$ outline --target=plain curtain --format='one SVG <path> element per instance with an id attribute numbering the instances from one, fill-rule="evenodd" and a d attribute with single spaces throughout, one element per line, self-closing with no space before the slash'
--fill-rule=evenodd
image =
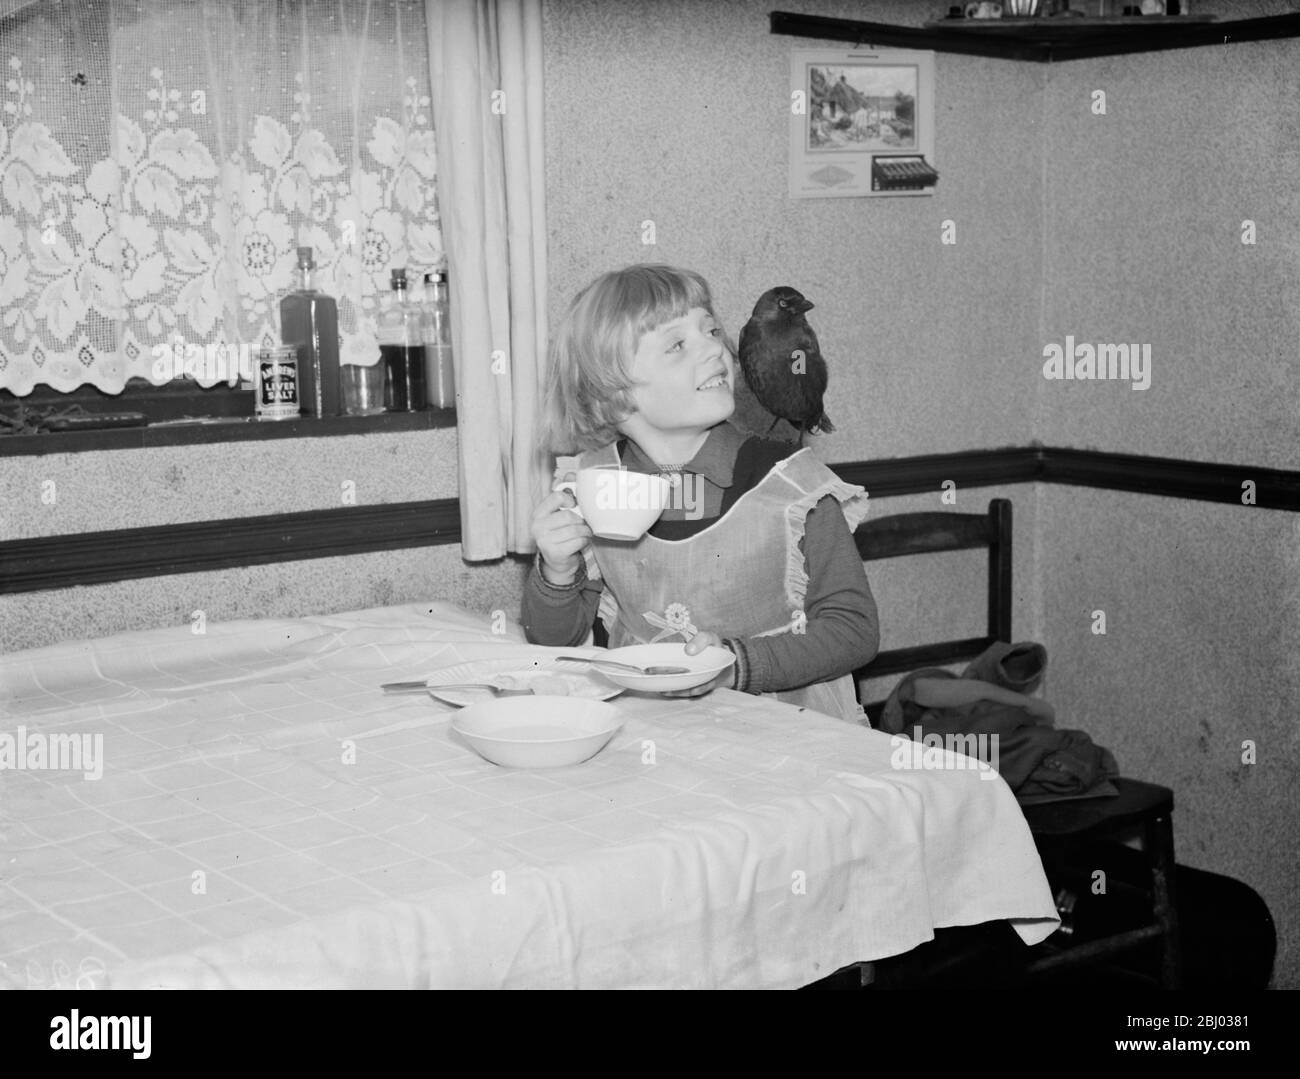
<path id="1" fill-rule="evenodd" d="M 462 557 L 473 562 L 533 550 L 528 519 L 545 491 L 549 474 L 535 446 L 546 351 L 542 40 L 541 0 L 427 0 L 432 110 L 439 162 L 439 204 L 448 264 L 457 391 Z"/>

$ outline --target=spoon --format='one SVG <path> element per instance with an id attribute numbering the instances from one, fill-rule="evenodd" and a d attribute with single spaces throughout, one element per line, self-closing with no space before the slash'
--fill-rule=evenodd
<path id="1" fill-rule="evenodd" d="M 612 661 L 604 659 L 572 656 L 558 656 L 556 660 L 563 661 L 578 662 L 600 666 L 606 666 L 642 675 L 670 675 L 690 673 L 690 669 L 685 667 L 657 665 L 642 667 L 617 661 Z"/>
<path id="2" fill-rule="evenodd" d="M 489 690 L 494 697 L 505 697 L 521 695 L 531 695 L 534 691 L 530 688 L 504 688 L 491 683 L 428 684 L 424 681 L 385 683 L 380 687 L 385 694 L 422 693 L 433 690 L 481 688 Z"/>

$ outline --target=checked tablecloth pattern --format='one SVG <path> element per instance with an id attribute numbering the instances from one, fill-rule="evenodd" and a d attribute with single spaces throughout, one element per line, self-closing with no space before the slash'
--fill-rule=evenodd
<path id="1" fill-rule="evenodd" d="M 421 696 L 385 697 L 377 687 L 472 659 L 537 656 L 513 627 L 494 635 L 487 617 L 437 602 L 291 620 L 259 620 L 134 632 L 0 656 L 0 736 L 102 735 L 103 776 L 33 767 L 0 769 L 0 987 L 794 987 L 852 963 L 897 954 L 931 938 L 935 927 L 1010 918 L 1028 944 L 1046 937 L 1058 923 L 1052 899 L 1023 816 L 1003 780 L 972 769 L 898 770 L 888 736 L 762 697 L 719 691 L 693 701 L 625 694 L 626 725 L 599 757 L 573 768 L 514 772 L 481 760 L 450 731 L 451 707 Z"/>

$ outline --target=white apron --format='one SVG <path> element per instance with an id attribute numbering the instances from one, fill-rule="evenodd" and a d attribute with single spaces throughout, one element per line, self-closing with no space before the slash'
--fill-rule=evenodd
<path id="1" fill-rule="evenodd" d="M 598 613 L 609 635 L 610 648 L 689 637 L 693 631 L 710 631 L 722 638 L 759 637 L 801 631 L 805 624 L 804 605 L 808 580 L 800 545 L 808 512 L 827 494 L 837 498 L 851 530 L 866 516 L 868 505 L 864 488 L 842 482 L 806 448 L 775 465 L 758 485 L 741 496 L 721 518 L 691 538 L 669 541 L 646 535 L 637 541 L 623 542 L 593 537 L 587 572 L 605 583 Z M 834 680 L 765 695 L 856 723 L 864 721 L 850 673 Z M 580 456 L 577 467 L 622 465 L 614 444 Z"/>

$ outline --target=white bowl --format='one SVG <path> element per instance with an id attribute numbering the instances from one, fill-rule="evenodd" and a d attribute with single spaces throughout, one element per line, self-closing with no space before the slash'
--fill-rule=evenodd
<path id="1" fill-rule="evenodd" d="M 617 708 L 602 701 L 563 696 L 529 695 L 484 701 L 463 709 L 455 715 L 451 726 L 476 752 L 492 763 L 511 768 L 547 768 L 578 764 L 589 759 L 601 751 L 623 724 L 623 717 Z"/>
<path id="2" fill-rule="evenodd" d="M 696 655 L 686 655 L 684 643 L 660 643 L 628 646 L 607 651 L 590 657 L 594 659 L 607 659 L 640 667 L 657 666 L 679 666 L 688 668 L 687 673 L 670 675 L 641 675 L 611 667 L 592 666 L 608 680 L 631 690 L 659 693 L 695 688 L 711 680 L 735 662 L 735 656 L 727 649 L 711 645 Z"/>

